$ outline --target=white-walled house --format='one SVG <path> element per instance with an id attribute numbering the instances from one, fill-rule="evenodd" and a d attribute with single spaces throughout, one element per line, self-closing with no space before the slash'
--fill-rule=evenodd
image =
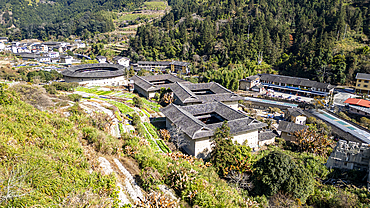
<path id="1" fill-rule="evenodd" d="M 68 68 L 62 72 L 63 77 L 66 82 L 76 82 L 81 85 L 92 86 L 107 86 L 105 85 L 114 86 L 127 85 L 128 82 L 124 74 L 125 68 L 119 65 L 109 64 L 87 64 L 83 65 L 78 65 Z"/>
<path id="2" fill-rule="evenodd" d="M 129 67 L 130 65 L 130 59 L 126 57 L 118 56 L 117 56 L 113 58 L 114 63 L 117 64 L 121 65 L 125 67 Z"/>
<path id="3" fill-rule="evenodd" d="M 207 158 L 212 149 L 212 138 L 217 128 L 221 127 L 222 124 L 225 120 L 230 128 L 230 133 L 233 137 L 233 140 L 243 145 L 247 145 L 252 148 L 258 148 L 259 136 L 259 130 L 268 125 L 263 123 L 244 114 L 220 102 L 208 102 L 210 103 L 186 106 L 180 106 L 173 104 L 161 109 L 161 112 L 166 116 L 166 128 L 176 127 L 182 131 L 184 136 L 184 144 L 183 149 L 189 154 L 201 158 Z"/>
<path id="4" fill-rule="evenodd" d="M 99 63 L 106 63 L 107 62 L 107 58 L 103 56 L 97 56 L 96 59 L 97 59 Z"/>

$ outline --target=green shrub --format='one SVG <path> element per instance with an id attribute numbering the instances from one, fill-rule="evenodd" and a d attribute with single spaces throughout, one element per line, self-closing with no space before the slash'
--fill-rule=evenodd
<path id="1" fill-rule="evenodd" d="M 69 94 L 68 97 L 71 101 L 75 102 L 79 102 L 82 98 L 82 96 L 77 94 Z"/>

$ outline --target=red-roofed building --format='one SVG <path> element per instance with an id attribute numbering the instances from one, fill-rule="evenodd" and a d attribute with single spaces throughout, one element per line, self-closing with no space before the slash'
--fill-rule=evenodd
<path id="1" fill-rule="evenodd" d="M 355 105 L 363 107 L 365 107 L 369 108 L 370 106 L 370 101 L 362 99 L 348 98 L 344 103 L 350 104 L 351 105 Z"/>
<path id="2" fill-rule="evenodd" d="M 349 108 L 349 112 L 352 113 L 361 115 L 366 116 L 370 116 L 370 101 L 362 99 L 348 98 L 344 103 L 348 104 Z"/>

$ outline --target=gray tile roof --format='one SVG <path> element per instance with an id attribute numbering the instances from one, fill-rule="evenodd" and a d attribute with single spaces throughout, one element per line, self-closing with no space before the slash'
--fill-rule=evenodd
<path id="1" fill-rule="evenodd" d="M 170 87 L 176 96 L 176 97 L 180 99 L 182 103 L 186 104 L 187 103 L 202 103 L 216 101 L 221 101 L 219 102 L 228 101 L 235 101 L 242 100 L 243 98 L 234 93 L 215 82 L 207 83 L 179 83 L 177 82 L 170 86 Z M 215 94 L 197 95 L 192 91 L 195 90 L 208 90 L 214 93 Z"/>
<path id="2" fill-rule="evenodd" d="M 68 68 L 62 72 L 63 76 L 67 77 L 84 78 L 107 78 L 112 77 L 123 76 L 124 74 L 125 69 L 123 66 L 114 64 L 87 64 L 83 65 L 78 65 Z"/>
<path id="3" fill-rule="evenodd" d="M 168 64 L 173 65 L 184 66 L 188 66 L 190 64 L 186 62 L 174 61 L 173 61 Z"/>
<path id="4" fill-rule="evenodd" d="M 173 83 L 178 82 L 188 82 L 186 81 L 181 79 L 171 74 L 164 74 L 160 75 L 142 76 L 138 76 L 136 75 L 129 79 L 132 80 L 134 80 L 134 84 L 146 91 L 156 91 L 162 88 L 162 87 L 167 88 L 171 87 Z M 169 84 L 157 85 L 152 84 L 151 81 L 159 81 L 161 80 L 167 80 L 171 82 L 173 82 Z"/>
<path id="5" fill-rule="evenodd" d="M 282 121 L 279 122 L 278 131 L 280 131 L 289 133 L 293 133 L 297 131 L 303 130 L 308 128 L 308 126 L 304 125 L 296 124 L 292 122 Z"/>
<path id="6" fill-rule="evenodd" d="M 370 80 L 370 74 L 364 73 L 357 73 L 356 78 L 357 79 L 359 79 Z"/>
<path id="7" fill-rule="evenodd" d="M 252 75 L 254 76 L 245 77 L 247 78 L 241 80 L 239 81 L 244 81 L 248 82 L 256 80 L 261 77 L 258 75 Z"/>
<path id="8" fill-rule="evenodd" d="M 331 85 L 328 83 L 323 83 L 309 80 L 309 79 L 304 78 L 292 77 L 280 75 L 268 74 L 262 74 L 261 76 L 260 74 L 261 80 L 262 81 L 268 81 L 278 83 L 283 83 L 300 86 L 311 87 L 323 89 L 331 89 L 335 87 L 336 86 Z"/>
<path id="9" fill-rule="evenodd" d="M 291 116 L 298 117 L 296 116 L 306 115 L 303 111 L 302 109 L 298 108 L 288 108 L 287 110 Z"/>
<path id="10" fill-rule="evenodd" d="M 362 111 L 366 113 L 369 113 L 370 115 L 370 108 L 363 107 L 354 105 L 349 105 L 349 107 L 350 107 L 357 110 Z"/>
<path id="11" fill-rule="evenodd" d="M 272 139 L 278 136 L 275 132 L 271 131 L 265 131 L 263 132 L 259 132 L 258 136 L 258 140 L 261 141 L 271 140 Z"/>
<path id="12" fill-rule="evenodd" d="M 171 122 L 182 130 L 186 134 L 192 139 L 196 139 L 213 136 L 216 129 L 222 126 L 222 122 L 210 124 L 206 124 L 202 122 L 197 118 L 193 115 L 210 113 L 214 112 L 226 119 L 230 128 L 230 132 L 232 135 L 262 128 L 268 125 L 259 121 L 249 117 L 231 108 L 220 102 L 212 102 L 210 103 L 187 106 L 180 106 L 173 104 L 161 109 L 161 111 Z"/>
<path id="13" fill-rule="evenodd" d="M 146 64 L 155 65 L 163 65 L 170 66 L 168 65 L 172 62 L 168 61 L 138 61 L 137 64 L 140 65 Z"/>
<path id="14" fill-rule="evenodd" d="M 112 59 L 115 61 L 119 61 L 117 60 L 124 59 L 129 60 L 129 58 L 120 56 L 117 56 Z"/>

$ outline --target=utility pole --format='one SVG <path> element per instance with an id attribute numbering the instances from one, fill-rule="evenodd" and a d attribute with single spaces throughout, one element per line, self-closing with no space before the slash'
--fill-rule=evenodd
<path id="1" fill-rule="evenodd" d="M 338 29 L 337 38 L 337 42 L 339 39 L 339 31 Z"/>
<path id="2" fill-rule="evenodd" d="M 247 38 L 248 36 L 248 43 L 249 41 L 249 37 L 250 27 L 250 23 L 248 26 L 248 33 Z"/>

